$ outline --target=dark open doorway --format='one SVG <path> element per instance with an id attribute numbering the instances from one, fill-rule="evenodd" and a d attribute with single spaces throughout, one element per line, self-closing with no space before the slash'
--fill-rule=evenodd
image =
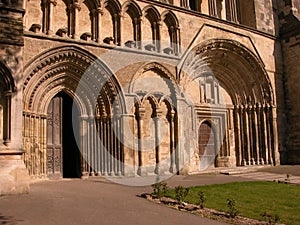
<path id="1" fill-rule="evenodd" d="M 76 139 L 79 143 L 79 136 L 80 138 L 79 130 L 80 132 L 79 125 L 79 113 L 78 108 L 75 103 L 73 107 L 73 99 L 68 95 L 62 92 L 60 94 L 63 100 L 62 111 L 62 138 L 63 160 L 63 178 L 81 178 L 81 156 L 80 151 L 77 144 Z"/>
<path id="2" fill-rule="evenodd" d="M 70 96 L 63 92 L 60 92 L 52 99 L 48 107 L 47 116 L 47 174 L 49 179 L 70 178 L 77 178 L 81 176 L 81 159 L 81 155 L 76 142 L 76 138 L 78 141 L 79 135 L 79 122 L 78 118 L 79 114 L 78 107 L 74 106 L 73 108 L 73 100 Z M 71 120 L 73 116 L 74 120 Z"/>

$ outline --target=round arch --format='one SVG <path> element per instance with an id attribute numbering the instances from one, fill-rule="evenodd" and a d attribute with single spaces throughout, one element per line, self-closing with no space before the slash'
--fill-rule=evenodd
<path id="1" fill-rule="evenodd" d="M 47 176 L 56 168 L 55 161 L 51 160 L 59 149 L 64 152 L 63 142 L 58 142 L 56 146 L 60 146 L 57 151 L 51 147 L 55 140 L 60 140 L 59 134 L 63 126 L 57 125 L 57 132 L 53 132 L 54 122 L 62 124 L 63 118 L 69 119 L 64 115 L 59 113 L 64 106 L 64 101 L 70 109 L 70 101 L 66 96 L 70 97 L 71 101 L 75 102 L 79 112 L 76 116 L 79 135 L 77 139 L 71 139 L 76 141 L 81 155 L 80 166 L 82 175 L 94 174 L 103 175 L 121 175 L 123 168 L 121 164 L 123 159 L 122 147 L 117 135 L 113 135 L 111 138 L 118 147 L 111 150 L 112 147 L 106 139 L 101 139 L 101 135 L 110 135 L 112 130 L 119 135 L 120 131 L 120 126 L 115 124 L 121 124 L 120 115 L 126 112 L 124 97 L 117 79 L 107 66 L 95 56 L 83 49 L 76 46 L 65 46 L 51 49 L 40 54 L 25 66 L 24 74 L 25 74 L 23 93 L 23 130 L 24 136 L 25 162 L 31 175 L 40 177 Z M 114 157 L 120 160 L 112 161 L 105 161 L 102 157 Z M 67 113 L 72 113 L 73 110 L 66 110 Z M 57 112 L 59 118 L 56 118 L 54 112 Z M 113 155 L 107 155 L 108 150 Z M 52 138 L 55 133 L 58 137 Z M 61 96 L 60 92 L 66 94 Z M 49 164 L 49 159 L 52 163 Z M 49 109 L 50 104 L 52 108 Z"/>
<path id="2" fill-rule="evenodd" d="M 39 55 L 26 65 L 24 72 L 25 76 L 24 87 L 24 110 L 45 114 L 47 106 L 46 102 L 59 92 L 63 90 L 71 95 L 78 101 L 82 114 L 90 115 L 94 114 L 94 105 L 96 105 L 98 97 L 103 98 L 103 100 L 97 102 L 103 102 L 107 104 L 106 109 L 108 114 L 112 113 L 113 108 L 119 109 L 117 113 L 121 113 L 126 111 L 120 85 L 116 78 L 105 64 L 87 51 L 78 47 L 72 46 L 55 48 Z"/>

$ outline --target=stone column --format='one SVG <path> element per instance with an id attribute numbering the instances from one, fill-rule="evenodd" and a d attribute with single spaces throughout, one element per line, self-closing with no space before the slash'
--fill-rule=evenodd
<path id="1" fill-rule="evenodd" d="M 237 1 L 235 0 L 228 0 L 229 5 L 228 10 L 229 8 L 230 21 L 238 23 L 239 22 L 238 19 L 238 14 Z"/>
<path id="2" fill-rule="evenodd" d="M 137 42 L 139 38 L 139 23 L 138 18 L 134 18 L 133 21 L 134 30 L 134 34 L 132 35 L 134 35 L 133 39 L 135 39 L 132 41 L 135 41 L 135 47 L 139 47 L 137 46 Z"/>
<path id="3" fill-rule="evenodd" d="M 244 117 L 245 117 L 245 110 L 243 105 L 241 105 L 240 108 L 240 130 L 241 146 L 241 165 L 244 166 L 247 164 L 246 161 L 246 143 L 247 139 L 245 139 L 245 131 L 246 133 L 245 125 L 246 121 Z"/>
<path id="4" fill-rule="evenodd" d="M 245 106 L 244 107 L 244 119 L 245 123 L 244 124 L 245 140 L 245 145 L 244 145 L 245 147 L 244 152 L 245 150 L 245 155 L 244 159 L 246 160 L 246 164 L 244 165 L 248 165 L 252 164 L 250 162 L 250 144 L 249 127 L 249 120 L 248 109 L 247 105 Z"/>
<path id="5" fill-rule="evenodd" d="M 272 154 L 273 150 L 272 145 L 272 119 L 271 115 L 272 111 L 271 106 L 268 104 L 266 104 L 266 117 L 267 125 L 266 123 L 267 131 L 267 135 L 268 149 L 267 156 L 268 154 L 269 164 L 273 165 L 273 159 Z"/>
<path id="6" fill-rule="evenodd" d="M 269 162 L 268 154 L 269 150 L 268 141 L 268 123 L 266 113 L 267 107 L 264 105 L 262 108 L 263 128 L 263 135 L 264 149 L 264 153 L 265 163 L 268 164 Z"/>
<path id="7" fill-rule="evenodd" d="M 216 16 L 218 16 L 217 13 L 217 4 L 216 0 L 208 0 L 209 2 L 209 12 L 210 16 L 218 17 Z"/>
<path id="8" fill-rule="evenodd" d="M 175 27 L 175 50 L 174 54 L 177 56 L 181 53 L 180 46 L 180 37 L 179 39 L 180 35 L 180 31 L 179 27 Z"/>
<path id="9" fill-rule="evenodd" d="M 273 162 L 275 166 L 276 165 L 280 164 L 279 160 L 278 143 L 278 136 L 277 123 L 277 119 L 276 114 L 277 116 L 276 107 L 277 106 L 271 106 L 271 110 L 272 114 L 271 119 L 272 117 L 272 128 L 273 134 L 272 132 L 273 142 L 273 152 L 274 158 Z"/>
<path id="10" fill-rule="evenodd" d="M 5 93 L 7 105 L 5 106 L 7 106 L 6 115 L 5 114 L 6 120 L 6 136 L 4 142 L 5 145 L 9 147 L 11 143 L 11 98 L 12 94 L 11 91 L 9 91 Z"/>
<path id="11" fill-rule="evenodd" d="M 115 120 L 115 125 L 114 129 L 115 133 L 116 151 L 116 157 L 115 155 L 116 165 L 116 175 L 118 175 L 118 176 L 122 175 L 122 167 L 121 150 L 122 149 L 121 146 L 121 115 L 116 115 Z"/>
<path id="12" fill-rule="evenodd" d="M 241 135 L 240 118 L 240 110 L 239 106 L 234 105 L 234 120 L 236 135 L 236 141 L 235 146 L 237 150 L 237 155 L 236 155 L 238 163 L 237 166 L 241 166 L 242 165 L 241 148 Z"/>
<path id="13" fill-rule="evenodd" d="M 52 35 L 54 33 L 52 25 L 53 25 L 53 18 L 54 8 L 57 4 L 56 0 L 48 0 L 48 15 L 47 28 L 47 32 L 45 32 L 49 35 Z"/>
<path id="14" fill-rule="evenodd" d="M 124 19 L 124 15 L 120 13 L 120 15 L 116 14 L 114 14 L 114 18 L 113 22 L 114 22 L 113 26 L 114 34 L 114 44 L 121 46 L 125 44 L 123 42 L 122 44 L 122 39 L 124 36 L 122 32 L 124 25 L 123 27 Z M 120 16 L 120 29 L 118 29 L 119 23 L 118 25 L 119 18 Z"/>
<path id="15" fill-rule="evenodd" d="M 82 152 L 81 163 L 81 167 L 82 177 L 86 177 L 88 175 L 87 164 L 87 130 L 87 120 L 86 122 L 87 117 L 86 116 L 82 116 L 81 119 L 81 135 L 80 133 L 81 139 L 81 148 Z"/>
<path id="16" fill-rule="evenodd" d="M 102 169 L 102 174 L 105 176 L 107 176 L 107 166 L 108 162 L 107 158 L 108 154 L 107 150 L 108 152 L 107 131 L 107 117 L 105 114 L 102 118 L 102 129 L 101 136 L 103 147 L 103 152 Z"/>
<path id="17" fill-rule="evenodd" d="M 153 171 L 157 174 L 160 174 L 161 171 L 160 170 L 161 155 L 160 154 L 160 135 L 161 137 L 160 130 L 160 121 L 162 113 L 163 112 L 159 109 L 156 109 L 154 121 L 155 123 L 155 148 L 156 164 L 155 171 Z"/>
<path id="18" fill-rule="evenodd" d="M 102 43 L 102 21 L 103 11 L 101 7 L 98 7 L 96 11 L 96 16 L 97 20 L 96 27 L 96 40 L 98 43 Z"/>
<path id="19" fill-rule="evenodd" d="M 156 34 L 154 35 L 158 37 L 155 38 L 157 38 L 155 43 L 156 51 L 160 53 L 161 53 L 161 40 L 162 42 L 161 37 L 161 35 L 162 21 L 158 21 L 156 26 L 157 32 L 157 36 Z"/>
<path id="20" fill-rule="evenodd" d="M 97 160 L 96 155 L 97 155 L 96 153 L 97 151 L 95 141 L 95 129 L 96 131 L 95 123 L 95 119 L 94 117 L 90 117 L 89 121 L 90 121 L 90 154 L 90 172 L 91 176 L 95 176 L 95 172 Z"/>
<path id="21" fill-rule="evenodd" d="M 226 20 L 226 1 L 225 0 L 221 0 L 222 9 L 221 12 L 221 19 Z"/>
<path id="22" fill-rule="evenodd" d="M 71 34 L 73 39 L 78 39 L 79 37 L 79 35 L 77 31 L 78 21 L 79 17 L 78 15 L 81 9 L 80 5 L 78 1 L 73 1 L 75 2 L 71 5 L 72 17 L 73 22 L 72 25 L 72 32 Z"/>
<path id="23" fill-rule="evenodd" d="M 254 151 L 253 147 L 254 143 L 254 139 L 253 135 L 256 135 L 254 134 L 253 133 L 253 128 L 252 124 L 254 119 L 253 116 L 253 110 L 252 105 L 249 105 L 247 110 L 248 114 L 248 122 L 249 128 L 248 126 L 249 138 L 248 148 L 249 150 L 249 165 L 255 165 L 254 156 Z"/>
<path id="24" fill-rule="evenodd" d="M 259 110 L 257 105 L 256 105 L 253 110 L 254 129 L 254 135 L 255 139 L 254 150 L 256 157 L 255 162 L 258 166 L 260 163 L 260 156 L 259 151 L 260 153 L 259 136 Z"/>
<path id="25" fill-rule="evenodd" d="M 144 166 L 143 150 L 143 122 L 145 115 L 145 109 L 141 107 L 138 110 L 138 147 L 138 159 L 139 163 L 138 168 L 138 172 L 137 170 L 138 175 L 143 176 L 147 175 L 147 172 Z"/>
<path id="26" fill-rule="evenodd" d="M 101 169 L 102 161 L 103 157 L 102 154 L 102 150 L 101 135 L 102 131 L 101 129 L 102 125 L 100 117 L 100 115 L 97 115 L 96 118 L 96 140 L 97 156 L 97 169 L 96 171 L 98 176 L 102 174 Z"/>
<path id="27" fill-rule="evenodd" d="M 170 131 L 170 158 L 171 156 L 170 165 L 170 173 L 175 173 L 177 172 L 176 163 L 176 153 L 175 132 L 175 125 L 174 121 L 175 117 L 175 113 L 172 109 L 168 116 Z"/>
<path id="28" fill-rule="evenodd" d="M 143 49 L 143 40 L 144 42 L 143 37 L 143 29 L 144 25 L 142 17 L 140 17 L 139 20 L 139 27 L 140 31 L 139 42 L 137 46 L 136 47 L 140 49 Z"/>
<path id="29" fill-rule="evenodd" d="M 113 118 L 109 116 L 107 122 L 107 130 L 108 128 L 107 136 L 108 144 L 107 148 L 108 156 L 108 175 L 112 176 L 113 174 L 114 176 L 113 171 L 113 139 L 112 122 Z"/>

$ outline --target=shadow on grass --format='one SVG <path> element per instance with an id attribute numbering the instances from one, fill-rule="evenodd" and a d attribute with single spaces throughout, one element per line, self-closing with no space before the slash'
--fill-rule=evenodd
<path id="1" fill-rule="evenodd" d="M 19 222 L 22 220 L 18 220 L 16 219 L 12 216 L 3 216 L 1 213 L 0 216 L 0 225 L 16 225 L 18 221 Z"/>

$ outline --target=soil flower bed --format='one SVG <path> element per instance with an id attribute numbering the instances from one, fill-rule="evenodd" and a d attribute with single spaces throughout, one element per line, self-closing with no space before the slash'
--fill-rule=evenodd
<path id="1" fill-rule="evenodd" d="M 263 221 L 253 219 L 240 216 L 235 216 L 234 218 L 230 217 L 228 213 L 223 212 L 208 208 L 205 207 L 201 209 L 198 205 L 191 204 L 183 202 L 181 204 L 172 198 L 164 197 L 157 198 L 147 193 L 143 193 L 140 197 L 144 198 L 148 200 L 157 204 L 161 204 L 166 205 L 166 206 L 177 210 L 189 212 L 202 217 L 211 219 L 230 224 L 241 225 L 268 225 L 272 224 L 277 225 L 282 225 L 284 224 L 270 223 Z"/>

